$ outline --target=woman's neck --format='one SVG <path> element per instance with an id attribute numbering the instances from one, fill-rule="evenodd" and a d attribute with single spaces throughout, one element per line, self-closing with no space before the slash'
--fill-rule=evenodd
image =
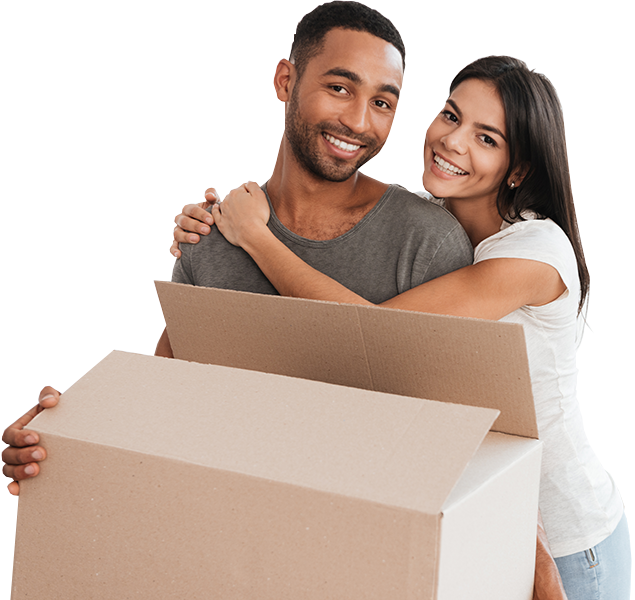
<path id="1" fill-rule="evenodd" d="M 445 198 L 445 207 L 455 216 L 466 232 L 474 248 L 485 239 L 498 232 L 503 220 L 499 214 L 495 202 L 487 201 L 481 201 L 453 200 L 450 198 Z"/>

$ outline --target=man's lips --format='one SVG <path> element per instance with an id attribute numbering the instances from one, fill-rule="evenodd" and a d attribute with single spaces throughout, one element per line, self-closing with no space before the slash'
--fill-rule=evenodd
<path id="1" fill-rule="evenodd" d="M 327 133 L 322 132 L 322 135 L 324 139 L 332 145 L 341 150 L 350 153 L 354 153 L 358 151 L 362 146 L 361 144 L 357 144 L 351 143 Z"/>

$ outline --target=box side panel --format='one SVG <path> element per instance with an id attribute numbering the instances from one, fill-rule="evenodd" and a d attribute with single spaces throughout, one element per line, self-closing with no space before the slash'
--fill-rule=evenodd
<path id="1" fill-rule="evenodd" d="M 441 549 L 438 600 L 455 600 L 459 598 L 474 600 L 532 600 L 541 448 L 537 441 L 518 457 L 518 451 L 507 467 L 486 475 L 486 462 L 476 466 L 482 473 L 466 472 L 466 476 L 471 478 L 471 493 L 446 510 L 441 521 Z M 486 480 L 474 490 L 474 484 L 478 478 Z M 500 468 L 500 456 L 493 461 Z"/>
<path id="2" fill-rule="evenodd" d="M 536 438 L 538 434 L 523 329 L 515 324 L 407 312 L 394 310 L 381 310 L 370 307 L 357 307 L 364 337 L 375 390 L 440 401 L 498 409 L 501 413 L 493 427 L 495 431 Z"/>
<path id="3" fill-rule="evenodd" d="M 294 599 L 433 599 L 438 518 L 372 503 L 167 459 L 47 435 L 49 457 L 39 477 L 23 485 L 18 521 L 12 600 L 40 597 L 48 600 L 195 599 Z"/>
<path id="4" fill-rule="evenodd" d="M 372 385 L 355 307 L 319 302 L 307 302 L 302 300 L 161 282 L 155 282 L 161 303 L 174 356 L 179 359 L 266 372 L 372 390 Z M 214 332 L 209 336 L 200 336 L 201 331 Z"/>
<path id="5" fill-rule="evenodd" d="M 538 438 L 523 329 L 520 325 L 379 308 L 348 305 L 156 282 L 175 358 L 274 373 L 408 396 L 498 409 L 502 412 L 495 425 L 497 431 Z M 203 337 L 199 331 L 214 331 L 213 336 Z"/>

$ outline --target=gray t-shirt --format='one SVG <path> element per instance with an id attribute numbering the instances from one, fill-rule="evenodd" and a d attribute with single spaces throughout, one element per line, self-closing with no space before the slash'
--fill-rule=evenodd
<path id="1" fill-rule="evenodd" d="M 268 226 L 275 236 L 307 263 L 373 303 L 380 303 L 422 283 L 472 263 L 473 251 L 467 235 L 454 217 L 446 210 L 396 185 L 391 185 L 373 209 L 352 229 L 332 240 L 316 241 L 300 237 L 283 226 L 272 209 Z M 187 284 L 268 294 L 277 294 L 276 290 L 245 251 L 228 243 L 215 226 L 197 245 L 181 244 L 182 257 L 176 261 L 171 281 Z"/>

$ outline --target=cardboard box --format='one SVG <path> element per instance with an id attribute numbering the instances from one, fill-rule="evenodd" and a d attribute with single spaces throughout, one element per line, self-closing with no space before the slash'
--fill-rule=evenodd
<path id="1" fill-rule="evenodd" d="M 525 351 L 521 329 L 476 321 L 217 291 L 161 283 L 160 292 L 174 350 L 180 353 L 177 331 L 191 326 L 172 318 L 199 307 L 216 323 L 192 325 L 202 347 L 214 345 L 213 359 L 229 360 L 225 349 L 234 348 L 243 361 L 254 336 L 272 341 L 266 356 L 273 366 L 250 364 L 253 370 L 120 353 L 112 353 L 65 393 L 59 406 L 38 416 L 33 423 L 50 453 L 40 477 L 24 482 L 20 498 L 12 599 L 167 598 L 278 599 L 531 599 L 540 455 L 530 411 L 526 411 L 526 363 L 515 359 Z M 261 372 L 285 364 L 305 369 L 318 380 L 325 365 L 330 377 L 366 377 L 367 386 L 388 386 L 403 375 L 386 357 L 397 351 L 414 376 L 441 390 L 455 390 L 447 379 L 462 379 L 484 359 L 498 378 L 512 367 L 512 383 L 504 396 L 496 394 L 499 410 L 394 394 Z M 483 325 L 504 349 L 500 358 L 472 345 L 467 330 Z M 290 354 L 267 332 L 258 337 L 247 314 L 274 330 L 296 350 Z M 430 336 L 411 348 L 408 337 L 392 342 L 393 318 L 414 337 L 427 330 Z M 351 350 L 332 362 L 328 346 L 339 335 Z M 468 402 L 487 404 L 480 391 L 488 386 L 476 376 Z M 440 366 L 436 353 L 445 338 L 448 346 Z M 307 360 L 289 360 L 308 344 Z M 370 351 L 387 334 L 385 350 Z M 342 317 L 321 322 L 324 312 Z M 417 365 L 407 357 L 422 352 Z M 374 339 L 366 328 L 379 328 Z"/>

